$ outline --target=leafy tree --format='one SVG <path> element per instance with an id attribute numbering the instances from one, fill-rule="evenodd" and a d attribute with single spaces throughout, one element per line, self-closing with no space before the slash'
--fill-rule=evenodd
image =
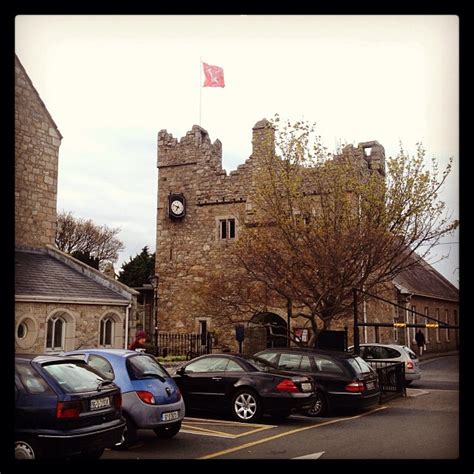
<path id="1" fill-rule="evenodd" d="M 107 264 L 116 262 L 118 258 L 118 253 L 124 249 L 123 243 L 116 237 L 120 230 L 119 228 L 110 228 L 106 225 L 100 226 L 94 223 L 91 219 L 77 218 L 70 212 L 62 211 L 58 216 L 55 242 L 58 249 L 70 254 L 76 258 L 93 267 L 102 270 Z"/>
<path id="2" fill-rule="evenodd" d="M 131 287 L 140 287 L 145 283 L 149 283 L 149 277 L 154 274 L 155 262 L 155 253 L 150 254 L 147 246 L 145 246 L 140 253 L 134 257 L 130 257 L 130 260 L 122 265 L 118 280 L 123 283 Z"/>
<path id="3" fill-rule="evenodd" d="M 386 164 L 369 160 L 354 153 L 351 146 L 345 147 L 339 155 L 328 154 L 315 133 L 315 125 L 304 122 L 280 124 L 277 116 L 271 125 L 277 136 L 270 135 L 273 142 L 263 148 L 268 151 L 260 160 L 257 174 L 248 198 L 252 211 L 240 217 L 239 240 L 226 257 L 225 271 L 212 273 L 198 292 L 204 311 L 223 314 L 234 320 L 259 303 L 265 307 L 266 301 L 288 302 L 292 316 L 306 318 L 315 335 L 320 328 L 329 329 L 333 320 L 347 316 L 352 309 L 352 288 L 363 288 L 368 292 L 380 292 L 386 283 L 419 262 L 419 257 L 425 257 L 441 238 L 457 228 L 458 222 L 449 218 L 444 201 L 439 201 L 439 192 L 451 170 L 451 161 L 441 175 L 433 158 L 431 169 L 427 169 L 423 145 L 418 144 L 416 156 L 408 155 L 401 146 L 397 158 L 389 158 Z M 229 273 L 229 259 L 237 269 L 236 273 Z M 235 287 L 236 277 L 240 286 Z"/>

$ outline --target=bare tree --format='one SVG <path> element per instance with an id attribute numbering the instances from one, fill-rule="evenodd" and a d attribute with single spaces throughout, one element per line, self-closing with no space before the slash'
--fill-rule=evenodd
<path id="1" fill-rule="evenodd" d="M 389 158 L 386 164 L 345 153 L 335 156 L 328 154 L 315 134 L 315 125 L 304 122 L 280 124 L 277 116 L 272 125 L 276 129 L 275 146 L 267 146 L 268 150 L 276 149 L 276 153 L 268 153 L 261 161 L 254 188 L 251 192 L 254 214 L 239 231 L 239 240 L 233 251 L 233 262 L 244 276 L 238 289 L 232 286 L 232 277 L 212 275 L 213 281 L 219 281 L 222 295 L 216 299 L 217 291 L 208 291 L 208 302 L 213 305 L 233 302 L 234 307 L 245 308 L 252 300 L 246 299 L 244 283 L 250 288 L 255 285 L 262 285 L 274 296 L 293 303 L 302 310 L 293 315 L 307 318 L 315 335 L 321 323 L 324 329 L 329 329 L 333 320 L 347 315 L 352 307 L 352 288 L 363 288 L 369 292 L 380 292 L 385 284 L 427 255 L 440 238 L 456 229 L 459 223 L 451 219 L 438 195 L 451 169 L 451 161 L 441 174 L 434 159 L 430 170 L 426 167 L 425 151 L 419 143 L 415 157 L 408 154 L 401 148 L 396 158 Z M 236 305 L 239 295 L 243 299 Z"/>
<path id="2" fill-rule="evenodd" d="M 123 243 L 116 237 L 120 230 L 119 228 L 110 228 L 105 225 L 100 226 L 94 223 L 91 219 L 77 218 L 70 212 L 62 211 L 58 216 L 55 242 L 59 250 L 61 250 L 96 268 L 103 269 L 105 264 L 117 262 L 118 257 L 118 253 L 124 249 Z"/>

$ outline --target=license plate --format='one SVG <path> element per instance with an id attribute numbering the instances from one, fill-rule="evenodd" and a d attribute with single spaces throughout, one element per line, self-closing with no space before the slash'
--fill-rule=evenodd
<path id="1" fill-rule="evenodd" d="M 105 398 L 94 399 L 90 400 L 90 409 L 93 410 L 98 410 L 103 408 L 107 408 L 111 406 L 110 397 L 103 397 Z"/>
<path id="2" fill-rule="evenodd" d="M 366 386 L 367 390 L 371 390 L 375 388 L 375 383 L 371 381 L 370 382 L 366 382 Z"/>
<path id="3" fill-rule="evenodd" d="M 304 392 L 310 392 L 312 389 L 312 384 L 307 382 L 305 382 L 301 384 L 302 390 Z"/>
<path id="4" fill-rule="evenodd" d="M 171 411 L 173 412 L 168 412 L 162 413 L 161 419 L 163 420 L 161 421 L 171 421 L 179 418 L 179 411 Z"/>

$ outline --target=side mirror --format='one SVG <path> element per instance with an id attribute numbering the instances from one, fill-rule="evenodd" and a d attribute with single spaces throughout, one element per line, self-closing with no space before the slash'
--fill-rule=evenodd
<path id="1" fill-rule="evenodd" d="M 182 376 L 185 374 L 185 367 L 180 367 L 180 368 L 176 370 L 176 374 Z"/>

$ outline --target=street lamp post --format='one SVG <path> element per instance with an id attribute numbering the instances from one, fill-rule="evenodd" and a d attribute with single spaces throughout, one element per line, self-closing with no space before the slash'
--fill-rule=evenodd
<path id="1" fill-rule="evenodd" d="M 158 286 L 158 280 L 159 280 L 157 275 L 150 275 L 149 281 L 152 286 L 153 290 L 153 304 L 154 330 L 154 337 L 155 355 L 157 356 L 159 355 L 158 344 L 158 311 L 157 302 L 158 298 L 157 294 Z"/>

